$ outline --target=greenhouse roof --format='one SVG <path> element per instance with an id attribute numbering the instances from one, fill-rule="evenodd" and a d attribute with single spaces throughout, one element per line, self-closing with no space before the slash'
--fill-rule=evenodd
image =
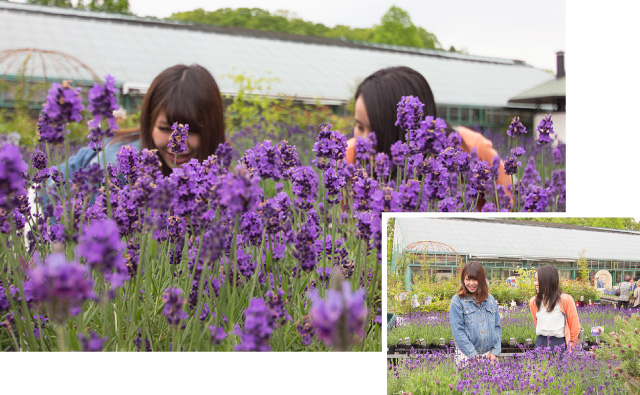
<path id="1" fill-rule="evenodd" d="M 270 91 L 261 93 L 282 94 L 306 100 L 318 99 L 327 104 L 342 104 L 351 99 L 359 82 L 378 69 L 402 65 L 411 67 L 426 75 L 439 105 L 507 107 L 509 99 L 520 93 L 553 79 L 554 75 L 517 60 L 501 59 L 422 49 L 348 42 L 338 40 L 235 28 L 207 26 L 190 23 L 7 2 L 0 2 L 0 51 L 22 48 L 59 51 L 73 56 L 102 76 L 110 73 L 121 84 L 144 91 L 156 75 L 164 69 L 178 63 L 201 64 L 212 72 L 223 92 L 234 93 L 237 89 L 229 75 L 244 74 L 252 78 L 269 80 Z"/>
<path id="2" fill-rule="evenodd" d="M 581 251 L 585 250 L 584 255 L 586 259 L 601 260 L 640 261 L 640 232 L 525 221 L 497 219 L 429 218 L 396 218 L 396 227 L 400 230 L 403 248 L 415 241 L 437 241 L 448 245 L 461 255 L 468 255 L 472 258 L 485 259 L 515 258 L 530 259 L 577 260 Z"/>

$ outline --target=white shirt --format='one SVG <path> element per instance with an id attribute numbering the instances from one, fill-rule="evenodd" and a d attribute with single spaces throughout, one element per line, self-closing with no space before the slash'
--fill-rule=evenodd
<path id="1" fill-rule="evenodd" d="M 564 338 L 565 334 L 564 330 L 565 326 L 565 317 L 560 308 L 561 299 L 559 299 L 551 312 L 547 311 L 544 303 L 541 303 L 540 307 L 536 314 L 537 320 L 536 335 L 549 336 Z"/>

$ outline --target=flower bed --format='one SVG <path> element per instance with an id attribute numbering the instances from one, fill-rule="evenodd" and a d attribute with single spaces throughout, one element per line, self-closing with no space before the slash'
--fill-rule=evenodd
<path id="1" fill-rule="evenodd" d="M 469 395 L 492 394 L 556 394 L 561 395 L 576 394 L 625 394 L 624 381 L 611 375 L 611 371 L 617 364 L 609 364 L 596 358 L 592 352 L 583 352 L 565 353 L 563 357 L 546 348 L 525 351 L 493 365 L 488 358 L 478 358 L 471 360 L 458 371 L 451 353 L 441 352 L 422 354 L 413 353 L 388 368 L 387 379 L 387 393 L 395 395 L 415 395 L 464 394 Z"/>
<path id="2" fill-rule="evenodd" d="M 397 345 L 399 339 L 410 338 L 410 344 L 418 344 L 420 339 L 424 339 L 426 344 L 430 346 L 441 346 L 441 337 L 448 345 L 454 340 L 450 328 L 448 311 L 440 313 L 422 313 L 398 315 L 395 328 L 387 332 L 387 345 Z M 512 337 L 519 344 L 526 344 L 526 340 L 530 338 L 533 343 L 536 337 L 535 330 L 528 305 L 509 308 L 500 307 L 502 331 L 502 345 L 510 345 Z M 586 306 L 577 308 L 581 326 L 584 330 L 584 340 L 590 344 L 596 343 L 596 338 L 591 336 L 590 327 L 604 326 L 606 332 L 617 331 L 619 325 L 616 321 L 615 317 L 631 317 L 631 310 L 620 310 L 610 305 Z"/>

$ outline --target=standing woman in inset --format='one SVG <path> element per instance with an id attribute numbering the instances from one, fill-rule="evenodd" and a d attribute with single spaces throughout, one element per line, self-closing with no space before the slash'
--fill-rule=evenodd
<path id="1" fill-rule="evenodd" d="M 574 300 L 569 294 L 562 293 L 559 287 L 559 277 L 558 270 L 549 264 L 539 268 L 535 274 L 534 283 L 536 290 L 536 295 L 530 299 L 529 304 L 537 334 L 535 348 L 550 346 L 552 350 L 556 347 L 575 349 L 580 331 L 580 323 Z"/>
<path id="2" fill-rule="evenodd" d="M 501 352 L 501 342 L 502 332 L 498 307 L 496 300 L 490 295 L 483 267 L 479 262 L 470 262 L 464 266 L 461 275 L 461 287 L 451 300 L 450 309 L 450 324 L 456 346 L 455 363 L 459 365 L 465 360 L 479 356 L 483 356 L 495 361 Z"/>

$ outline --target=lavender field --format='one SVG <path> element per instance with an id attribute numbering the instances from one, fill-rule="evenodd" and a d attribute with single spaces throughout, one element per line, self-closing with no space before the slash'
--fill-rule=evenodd
<path id="1" fill-rule="evenodd" d="M 88 145 L 99 152 L 114 132 L 115 92 L 110 78 L 105 85 L 95 84 L 86 107 L 75 88 L 53 84 L 37 126 L 41 145 L 25 157 L 23 148 L 5 142 L 0 149 L 0 347 L 5 351 L 268 351 L 381 350 L 381 213 L 385 211 L 474 211 L 483 199 L 483 211 L 538 211 L 565 210 L 564 165 L 524 170 L 529 176 L 517 177 L 526 148 L 516 145 L 504 162 L 512 176 L 512 200 L 496 182 L 498 161 L 490 164 L 462 150 L 458 133 L 446 134 L 444 121 L 423 116 L 420 102 L 410 97 L 400 100 L 397 120 L 407 128 L 407 141 L 395 144 L 390 155 L 375 152 L 375 134 L 356 143 L 356 164 L 345 163 L 346 135 L 326 123 L 317 128 L 310 152 L 300 155 L 295 145 L 285 141 L 262 140 L 244 150 L 236 161 L 233 152 L 239 149 L 225 142 L 206 161 L 191 160 L 164 177 L 155 151 L 122 146 L 114 163 L 98 163 L 64 177 L 65 162 L 57 166 L 51 152 L 69 154 L 68 125 L 91 119 Z M 175 123 L 172 139 L 176 153 L 188 134 L 188 127 Z M 280 124 L 278 132 L 289 131 L 301 142 L 309 127 Z M 507 134 L 517 139 L 527 132 L 516 118 Z M 541 126 L 538 144 L 545 145 L 553 128 L 548 122 Z M 248 141 L 262 133 L 250 130 L 238 137 Z"/>

